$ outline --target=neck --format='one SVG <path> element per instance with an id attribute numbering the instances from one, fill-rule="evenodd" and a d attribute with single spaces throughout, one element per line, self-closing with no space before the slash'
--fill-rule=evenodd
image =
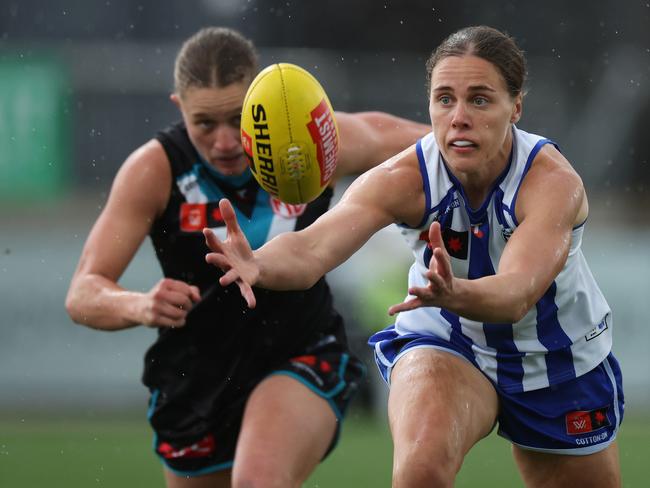
<path id="1" fill-rule="evenodd" d="M 208 170 L 214 177 L 223 182 L 230 184 L 231 186 L 238 187 L 242 186 L 247 183 L 251 179 L 252 175 L 249 166 L 245 167 L 241 173 L 235 174 L 225 174 L 221 172 L 202 158 L 201 157 L 201 162 Z"/>

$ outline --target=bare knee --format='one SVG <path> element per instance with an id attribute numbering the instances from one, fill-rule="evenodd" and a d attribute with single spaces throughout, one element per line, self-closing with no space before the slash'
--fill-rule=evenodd
<path id="1" fill-rule="evenodd" d="M 463 457 L 460 453 L 441 447 L 434 450 L 421 451 L 416 442 L 408 448 L 395 453 L 393 471 L 393 487 L 398 488 L 432 486 L 439 487 L 452 487 L 456 476 L 461 466 Z"/>
<path id="2" fill-rule="evenodd" d="M 304 480 L 300 480 L 286 468 L 281 468 L 278 466 L 272 466 L 262 461 L 258 463 L 248 463 L 244 466 L 236 466 L 233 472 L 232 488 L 299 488 Z"/>
<path id="3" fill-rule="evenodd" d="M 604 450 L 593 454 L 583 456 L 557 455 L 529 451 L 513 446 L 513 453 L 523 478 L 527 486 L 532 487 L 560 486 L 564 487 L 587 486 L 594 488 L 619 488 L 621 484 L 620 470 L 617 447 L 615 441 Z"/>

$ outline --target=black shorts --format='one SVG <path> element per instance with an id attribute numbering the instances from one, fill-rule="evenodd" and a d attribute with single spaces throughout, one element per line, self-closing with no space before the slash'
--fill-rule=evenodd
<path id="1" fill-rule="evenodd" d="M 262 371 L 253 357 L 237 357 L 230 361 L 236 365 L 230 369 L 229 376 L 219 383 L 204 382 L 202 386 L 182 389 L 166 388 L 152 389 L 148 418 L 155 432 L 154 449 L 167 468 L 182 476 L 197 476 L 231 468 L 246 402 L 251 392 L 268 375 L 283 374 L 295 378 L 329 403 L 337 418 L 337 432 L 328 453 L 336 443 L 342 418 L 351 399 L 365 373 L 365 366 L 347 350 L 340 317 L 332 332 L 315 334 L 314 340 L 298 353 L 285 358 Z"/>

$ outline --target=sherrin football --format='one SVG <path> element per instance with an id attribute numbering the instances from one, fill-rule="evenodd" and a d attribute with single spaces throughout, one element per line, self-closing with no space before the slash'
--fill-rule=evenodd
<path id="1" fill-rule="evenodd" d="M 333 110 L 324 89 L 310 73 L 298 66 L 286 63 L 278 63 L 270 66 L 261 71 L 253 81 L 246 94 L 242 110 L 241 129 L 242 144 L 254 176 L 264 190 L 286 203 L 292 204 L 307 203 L 318 197 L 330 182 L 336 168 L 339 143 L 339 136 Z"/>

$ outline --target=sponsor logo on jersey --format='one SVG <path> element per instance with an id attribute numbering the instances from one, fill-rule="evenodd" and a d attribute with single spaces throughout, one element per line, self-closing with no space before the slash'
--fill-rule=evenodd
<path id="1" fill-rule="evenodd" d="M 220 227 L 225 225 L 217 202 L 203 203 L 198 204 L 183 202 L 180 208 L 180 230 L 184 232 L 201 232 L 204 227 Z"/>
<path id="2" fill-rule="evenodd" d="M 450 212 L 452 210 L 456 208 L 460 207 L 460 201 L 458 198 L 454 198 L 451 203 L 447 205 L 443 213 L 443 216 Z"/>
<path id="3" fill-rule="evenodd" d="M 607 320 L 607 318 L 604 318 L 599 324 L 590 331 L 585 336 L 586 341 L 592 340 L 593 339 L 597 337 L 601 334 L 606 330 L 608 329 Z"/>
<path id="4" fill-rule="evenodd" d="M 166 459 L 191 458 L 206 457 L 211 455 L 215 449 L 215 440 L 213 434 L 208 434 L 199 441 L 188 446 L 176 447 L 172 446 L 170 443 L 164 442 L 158 445 L 157 452 Z"/>
<path id="5" fill-rule="evenodd" d="M 317 147 L 317 157 L 321 172 L 321 186 L 327 183 L 331 178 L 336 168 L 338 149 L 338 142 L 335 123 L 331 112 L 324 98 L 311 112 L 312 120 L 306 124 L 313 141 Z"/>
<path id="6" fill-rule="evenodd" d="M 609 436 L 608 432 L 603 432 L 598 434 L 575 439 L 575 443 L 580 446 L 586 446 L 599 443 L 604 440 L 608 438 Z"/>
<path id="7" fill-rule="evenodd" d="M 592 432 L 611 425 L 608 416 L 609 406 L 589 411 L 576 411 L 568 413 L 565 417 L 567 434 L 572 435 L 577 435 Z"/>
<path id="8" fill-rule="evenodd" d="M 271 196 L 270 201 L 271 207 L 275 215 L 285 218 L 294 218 L 298 217 L 303 214 L 308 204 L 289 204 L 282 201 L 275 197 Z"/>

